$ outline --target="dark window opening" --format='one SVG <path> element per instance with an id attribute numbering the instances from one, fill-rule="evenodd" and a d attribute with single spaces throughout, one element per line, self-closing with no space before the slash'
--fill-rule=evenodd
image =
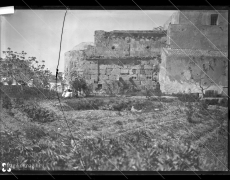
<path id="1" fill-rule="evenodd" d="M 115 46 L 112 46 L 113 51 L 115 48 Z"/>
<path id="2" fill-rule="evenodd" d="M 151 47 L 147 46 L 146 49 L 149 49 Z"/>
<path id="3" fill-rule="evenodd" d="M 102 84 L 98 84 L 98 90 L 102 89 Z"/>
<path id="4" fill-rule="evenodd" d="M 134 76 L 134 77 L 131 78 L 135 80 L 138 78 Z"/>
<path id="5" fill-rule="evenodd" d="M 152 79 L 152 77 L 151 76 L 147 76 L 147 79 Z"/>
<path id="6" fill-rule="evenodd" d="M 217 25 L 218 14 L 211 14 L 211 25 Z"/>

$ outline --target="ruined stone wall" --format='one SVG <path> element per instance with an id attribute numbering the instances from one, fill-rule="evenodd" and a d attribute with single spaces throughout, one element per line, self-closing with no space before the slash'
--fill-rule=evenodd
<path id="1" fill-rule="evenodd" d="M 69 82 L 71 81 L 71 72 L 76 72 L 80 75 L 85 75 L 86 72 L 89 68 L 90 63 L 87 61 L 85 61 L 86 57 L 88 56 L 92 56 L 93 53 L 94 55 L 94 48 L 93 46 L 89 46 L 85 49 L 81 50 L 72 50 L 65 53 L 64 68 L 65 79 Z"/>
<path id="2" fill-rule="evenodd" d="M 192 93 L 201 93 L 200 84 L 204 88 L 210 87 L 206 90 L 212 90 L 216 91 L 220 94 L 227 95 L 226 89 L 222 88 L 228 86 L 228 59 L 221 54 L 217 51 L 200 51 L 182 50 L 164 49 L 161 56 L 162 62 L 160 65 L 160 72 L 159 76 L 160 86 L 162 92 L 171 94 L 174 93 L 180 93 L 185 92 L 187 93 L 190 89 Z M 184 52 L 190 56 L 183 55 Z M 227 56 L 226 52 L 224 56 Z M 224 94 L 222 91 L 225 90 Z M 204 74 L 207 73 L 207 76 Z"/>
<path id="3" fill-rule="evenodd" d="M 140 59 L 132 59 L 134 58 L 126 59 L 106 59 L 90 60 L 86 60 L 90 62 L 90 64 L 89 69 L 87 73 L 89 76 L 87 76 L 87 82 L 91 84 L 98 80 L 97 84 L 101 84 L 103 89 L 106 89 L 107 84 L 114 81 L 119 81 L 125 85 L 131 85 L 131 84 L 140 89 L 145 87 L 148 88 L 155 88 L 156 85 L 158 81 L 159 65 L 160 60 L 159 57 L 154 58 L 142 60 Z"/>
<path id="4" fill-rule="evenodd" d="M 160 52 L 161 48 L 165 46 L 166 38 L 166 31 L 113 31 L 109 32 L 101 31 L 95 31 L 95 41 L 96 49 L 95 54 L 96 56 L 111 57 L 119 58 L 124 57 L 147 57 L 156 56 L 160 54 Z"/>
<path id="5" fill-rule="evenodd" d="M 196 26 L 185 24 L 179 24 L 177 25 L 173 24 L 169 26 L 168 32 L 168 36 L 169 36 L 167 44 L 169 44 L 171 49 L 194 49 L 211 50 L 215 50 L 228 51 L 228 27 L 227 25 L 223 26 L 210 26 L 208 25 Z"/>

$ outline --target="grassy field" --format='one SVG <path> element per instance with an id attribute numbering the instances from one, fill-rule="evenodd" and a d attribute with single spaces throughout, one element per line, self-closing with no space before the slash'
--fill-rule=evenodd
<path id="1" fill-rule="evenodd" d="M 143 99 L 123 97 L 100 97 L 102 98 L 90 97 L 92 98 L 66 99 L 61 99 L 61 104 L 56 100 L 49 100 L 29 101 L 18 103 L 10 107 L 4 108 L 1 117 L 1 142 L 2 160 L 14 165 L 15 169 L 70 170 L 101 170 L 124 171 L 150 170 L 153 171 L 196 171 L 200 170 L 207 171 L 227 171 L 227 141 L 227 107 L 212 105 L 206 106 L 199 102 L 183 102 L 176 99 L 163 99 L 159 100 L 155 99 Z M 132 106 L 142 112 L 134 112 L 130 111 Z M 44 120 L 49 118 L 49 122 Z"/>

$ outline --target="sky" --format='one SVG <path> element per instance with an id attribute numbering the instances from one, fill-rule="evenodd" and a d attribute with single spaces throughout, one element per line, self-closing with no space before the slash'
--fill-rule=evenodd
<path id="1" fill-rule="evenodd" d="M 45 66 L 53 73 L 55 73 L 57 68 L 62 28 L 65 10 L 15 10 L 14 14 L 4 15 L 1 16 L 1 29 L 2 27 L 1 36 L 2 39 L 1 44 L 1 51 L 5 51 L 9 46 L 13 52 L 20 52 L 25 51 L 28 57 L 36 57 L 39 62 L 45 59 Z M 151 30 L 155 27 L 162 26 L 175 11 L 170 11 L 150 10 L 146 11 L 136 10 L 69 10 L 66 16 L 63 33 L 61 51 L 59 68 L 59 72 L 63 72 L 64 68 L 64 53 L 70 50 L 75 46 L 83 42 L 94 42 L 94 31 L 97 30 L 111 31 L 116 30 Z"/>

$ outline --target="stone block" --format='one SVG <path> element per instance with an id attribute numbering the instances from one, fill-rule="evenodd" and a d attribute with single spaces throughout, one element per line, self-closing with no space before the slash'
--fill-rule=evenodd
<path id="1" fill-rule="evenodd" d="M 85 76 L 84 74 L 84 78 L 87 80 L 89 80 L 91 78 L 90 75 L 86 74 Z"/>
<path id="2" fill-rule="evenodd" d="M 150 86 L 154 86 L 156 83 L 150 80 L 144 80 L 146 81 L 141 81 L 141 85 Z"/>
<path id="3" fill-rule="evenodd" d="M 148 65 L 149 63 L 149 61 L 143 60 L 141 60 L 141 65 Z"/>
<path id="4" fill-rule="evenodd" d="M 124 73 L 128 74 L 129 72 L 129 70 L 127 69 L 121 69 L 120 73 Z"/>
<path id="5" fill-rule="evenodd" d="M 153 71 L 151 70 L 145 70 L 145 74 L 148 75 L 152 75 Z"/>
<path id="6" fill-rule="evenodd" d="M 99 67 L 100 69 L 104 69 L 104 70 L 109 66 L 105 65 L 100 65 Z"/>
<path id="7" fill-rule="evenodd" d="M 95 80 L 99 79 L 98 78 L 98 76 L 96 75 L 92 75 L 91 74 L 90 79 Z"/>
<path id="8" fill-rule="evenodd" d="M 146 80 L 146 76 L 141 74 L 139 76 L 138 74 L 139 80 L 144 81 L 142 80 Z"/>
<path id="9" fill-rule="evenodd" d="M 116 75 L 120 74 L 120 71 L 122 70 L 118 69 L 114 69 L 111 71 L 111 75 Z"/>
<path id="10" fill-rule="evenodd" d="M 108 64 L 107 67 L 107 69 L 112 69 L 113 67 L 113 65 Z"/>
<path id="11" fill-rule="evenodd" d="M 89 84 L 93 84 L 94 82 L 94 80 L 90 79 L 86 79 L 86 83 Z"/>
<path id="12" fill-rule="evenodd" d="M 133 69 L 129 69 L 128 71 L 129 75 L 133 75 L 134 74 L 132 70 Z"/>
<path id="13" fill-rule="evenodd" d="M 144 69 L 140 69 L 140 73 L 138 74 L 142 75 L 145 75 L 145 70 Z"/>
<path id="14" fill-rule="evenodd" d="M 131 68 L 133 69 L 141 69 L 141 65 L 136 65 Z"/>
<path id="15" fill-rule="evenodd" d="M 93 70 L 97 70 L 98 69 L 98 65 L 96 64 L 90 64 L 89 67 L 89 69 Z"/>
<path id="16" fill-rule="evenodd" d="M 153 69 L 153 66 L 149 65 L 144 65 L 144 69 Z"/>
<path id="17" fill-rule="evenodd" d="M 107 75 L 99 75 L 99 79 L 102 80 L 108 80 L 109 78 L 109 76 Z"/>
<path id="18" fill-rule="evenodd" d="M 98 70 L 89 70 L 89 74 L 91 75 L 95 75 L 98 74 Z"/>
<path id="19" fill-rule="evenodd" d="M 109 80 L 117 80 L 117 76 L 115 75 L 109 75 Z"/>
<path id="20" fill-rule="evenodd" d="M 149 60 L 149 65 L 153 65 L 157 64 L 157 61 L 155 60 Z"/>
<path id="21" fill-rule="evenodd" d="M 107 68 L 106 71 L 106 75 L 111 75 L 111 71 L 114 69 L 111 68 Z"/>
<path id="22" fill-rule="evenodd" d="M 124 81 L 128 81 L 130 77 L 129 75 L 120 75 L 119 77 L 123 79 Z"/>
<path id="23" fill-rule="evenodd" d="M 141 70 L 139 69 L 137 69 L 136 72 L 136 74 L 140 74 Z"/>
<path id="24" fill-rule="evenodd" d="M 100 69 L 99 71 L 100 75 L 105 75 L 106 74 L 106 70 L 104 69 Z"/>
<path id="25" fill-rule="evenodd" d="M 141 85 L 141 81 L 139 81 L 133 80 L 133 81 L 137 86 Z"/>

